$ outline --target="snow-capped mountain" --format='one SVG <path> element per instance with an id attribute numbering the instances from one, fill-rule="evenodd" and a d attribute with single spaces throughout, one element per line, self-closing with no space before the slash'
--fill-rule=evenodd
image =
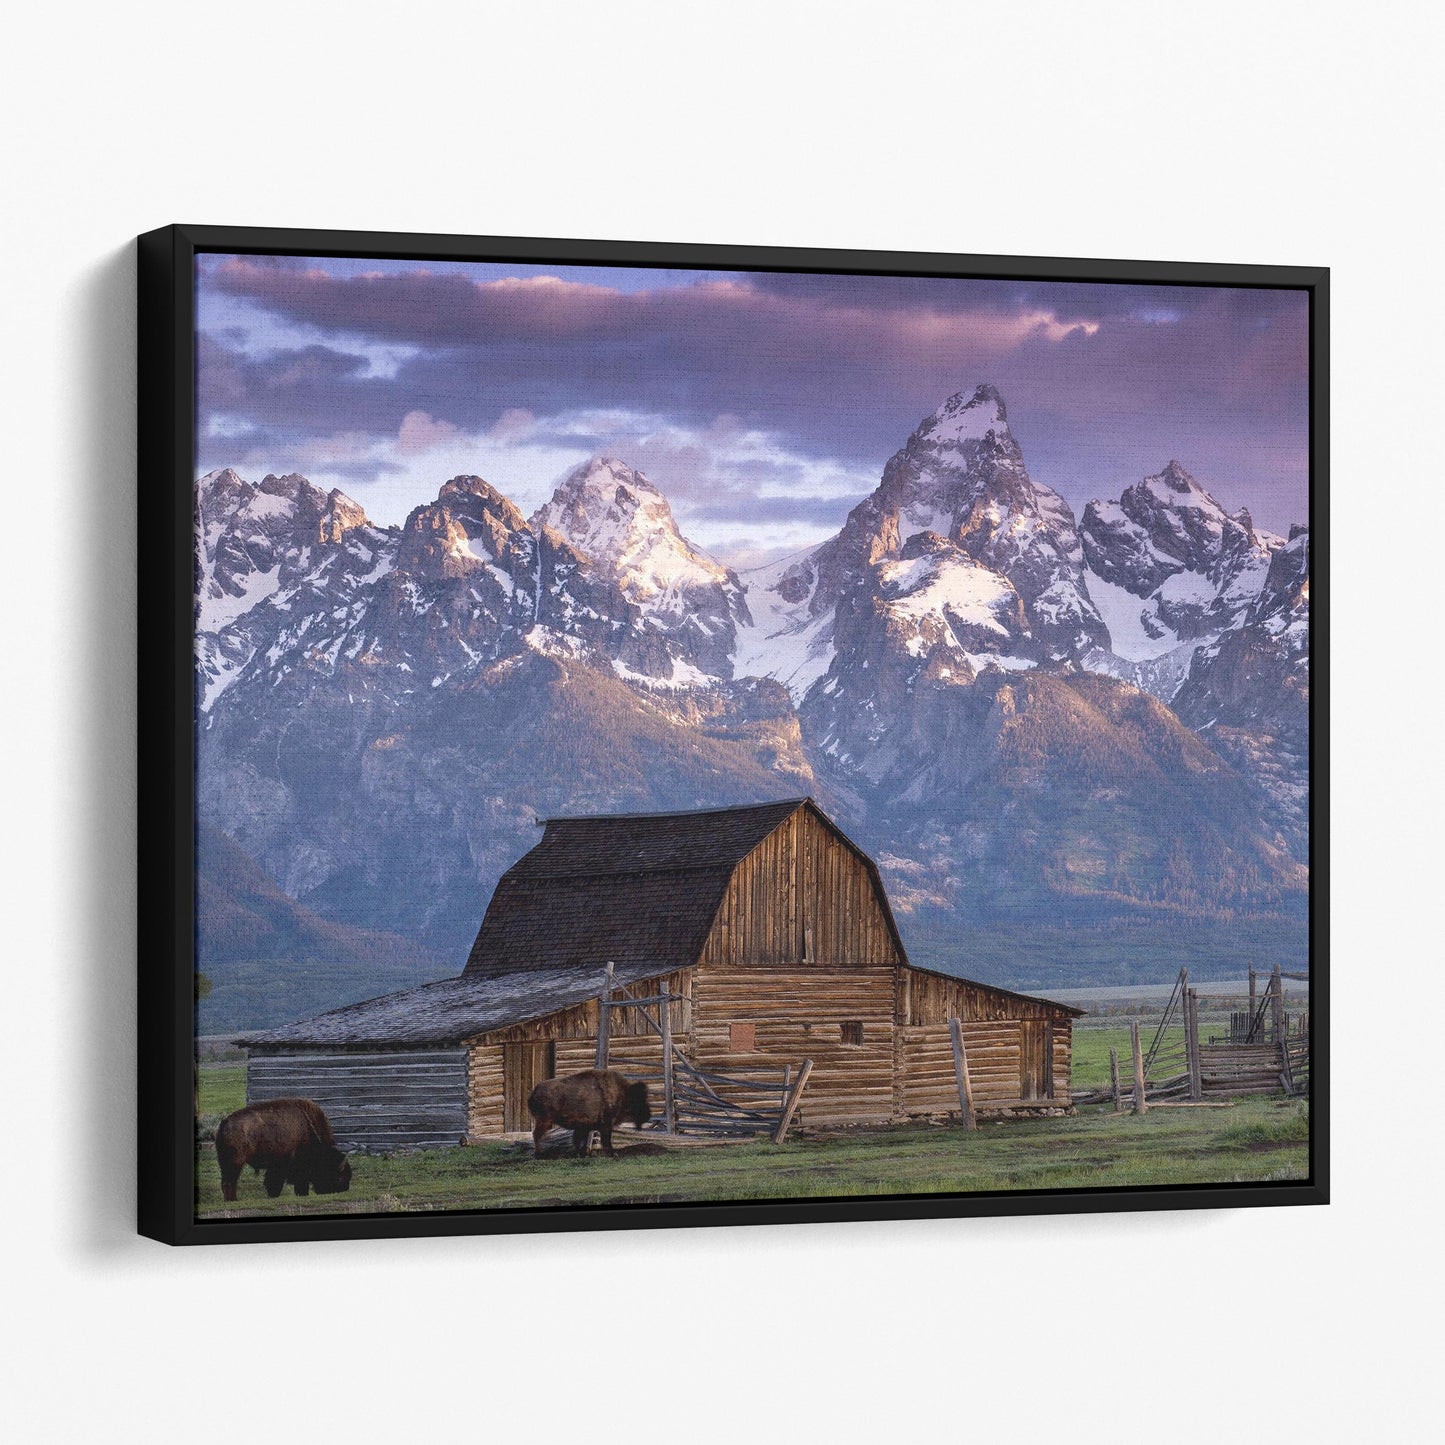
<path id="1" fill-rule="evenodd" d="M 614 459 L 598 457 L 572 471 L 532 519 L 533 531 L 557 533 L 597 570 L 611 578 L 635 610 L 634 631 L 661 635 L 671 666 L 664 674 L 658 667 L 642 671 L 645 677 L 677 682 L 698 682 L 731 676 L 738 629 L 752 624 L 737 575 L 702 553 L 681 535 L 667 501 L 645 475 Z M 624 658 L 617 658 L 619 671 L 628 665 Z"/>
<path id="2" fill-rule="evenodd" d="M 804 556 L 746 576 L 747 598 L 756 626 L 738 642 L 737 670 L 770 674 L 786 684 L 800 705 L 814 688 L 843 710 L 858 701 L 847 681 L 866 655 L 877 679 L 886 674 L 897 687 L 930 666 L 934 676 L 965 684 L 984 666 L 1016 670 L 1106 647 L 1108 634 L 1085 585 L 1083 552 L 1072 513 L 1062 496 L 1030 480 L 1019 445 L 1008 427 L 1005 403 L 995 388 L 985 384 L 951 397 L 923 421 L 885 467 L 879 487 L 852 511 L 839 535 Z"/>
<path id="3" fill-rule="evenodd" d="M 291 475 L 251 484 L 229 469 L 200 478 L 196 491 L 196 649 L 201 809 L 287 894 L 330 921 L 450 948 L 474 929 L 477 896 L 530 843 L 533 812 L 687 807 L 813 792 L 878 853 L 900 906 L 963 918 L 988 910 L 1293 907 L 1307 840 L 1308 533 L 1275 539 L 1220 506 L 1177 464 L 1086 510 L 1081 528 L 1060 495 L 1030 480 L 999 394 L 986 384 L 951 397 L 919 425 L 833 539 L 741 578 L 687 539 L 657 485 L 618 459 L 595 458 L 571 472 L 530 518 L 487 480 L 455 476 L 399 527 L 376 528 L 355 501 Z"/>
<path id="4" fill-rule="evenodd" d="M 266 476 L 258 486 L 246 482 L 232 469 L 223 469 L 204 476 L 197 484 L 195 503 L 195 597 L 196 661 L 199 707 L 207 712 L 220 694 L 260 656 L 274 648 L 277 657 L 293 649 L 319 617 L 354 609 L 358 597 L 391 569 L 399 540 L 396 531 L 373 528 L 361 507 L 338 490 L 325 493 L 300 476 Z"/>
<path id="5" fill-rule="evenodd" d="M 1109 646 L 1085 657 L 1085 666 L 1133 681 L 1167 701 L 1177 692 L 1199 647 L 1244 624 L 1264 585 L 1272 557 L 1284 540 L 1255 528 L 1247 511 L 1230 514 L 1175 460 L 1162 471 L 1125 490 L 1117 502 L 1095 501 L 1086 506 L 1080 532 L 1087 567 L 1086 586 L 1109 630 Z"/>
<path id="6" fill-rule="evenodd" d="M 1291 529 L 1290 538 L 1274 550 L 1262 588 L 1247 609 L 1241 623 L 1197 651 L 1189 676 L 1175 699 L 1176 710 L 1196 727 L 1228 726 L 1261 728 L 1299 733 L 1307 730 L 1310 659 L 1309 636 L 1309 530 L 1301 525 Z"/>

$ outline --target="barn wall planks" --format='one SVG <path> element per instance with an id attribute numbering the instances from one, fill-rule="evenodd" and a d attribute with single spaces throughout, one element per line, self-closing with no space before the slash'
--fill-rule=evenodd
<path id="1" fill-rule="evenodd" d="M 1046 1078 L 1037 1061 L 1025 1057 L 1025 1020 L 964 1023 L 963 1037 L 975 1106 L 982 1111 L 1031 1104 L 1040 1107 L 1066 1107 L 1070 1104 L 1068 1030 L 1055 1025 L 1051 1094 L 1042 1086 Z M 948 1024 L 931 1024 L 900 1029 L 903 1064 L 904 1111 L 911 1115 L 958 1112 L 960 1106 Z"/>
<path id="2" fill-rule="evenodd" d="M 278 1053 L 253 1055 L 247 1067 L 247 1102 L 292 1096 L 311 1098 L 326 1112 L 340 1147 L 380 1153 L 402 1148 L 455 1146 L 468 1132 L 467 1052 L 455 1048 L 367 1053 Z"/>
<path id="3" fill-rule="evenodd" d="M 883 1120 L 894 1117 L 893 1039 L 896 971 L 892 966 L 828 970 L 795 966 L 790 969 L 700 968 L 695 989 L 692 1057 L 700 1066 L 725 1072 L 739 1068 L 796 1067 L 807 1057 L 815 1063 L 797 1117 L 800 1123 Z M 755 1048 L 743 1052 L 733 1049 L 733 1023 L 752 1023 Z"/>
<path id="4" fill-rule="evenodd" d="M 1010 1019 L 1052 1019 L 1068 1021 L 1070 1013 L 1046 1000 L 1026 997 L 962 979 L 949 978 L 909 968 L 907 1022 L 911 1025 L 946 1024 L 950 1017 L 956 1016 L 965 1022 Z"/>
<path id="5" fill-rule="evenodd" d="M 593 1069 L 596 1055 L 598 1003 L 594 1000 L 480 1036 L 468 1044 L 468 1139 L 472 1141 L 501 1136 L 507 1129 L 528 1128 L 524 1098 L 508 1099 L 506 1061 L 508 1045 L 554 1041 L 553 1068 L 558 1077 Z M 660 1034 L 643 1019 L 643 1009 L 613 1009 L 609 1035 L 609 1066 L 624 1072 L 661 1075 L 662 1058 Z M 690 1042 L 693 980 L 692 970 L 681 970 L 663 977 L 617 988 L 613 997 L 642 999 L 662 991 L 676 996 L 669 1007 L 675 1044 L 686 1053 Z M 661 1110 L 661 1088 L 654 1089 L 654 1109 Z M 645 1011 L 656 1021 L 656 1006 Z"/>
<path id="6" fill-rule="evenodd" d="M 808 966 L 822 968 L 868 967 L 901 961 L 881 897 L 881 887 L 860 855 L 811 808 L 800 808 L 739 863 L 720 906 L 699 963 L 745 967 Z"/>

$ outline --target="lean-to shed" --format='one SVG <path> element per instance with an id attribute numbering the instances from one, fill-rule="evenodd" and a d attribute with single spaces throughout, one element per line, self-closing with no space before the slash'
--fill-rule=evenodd
<path id="1" fill-rule="evenodd" d="M 877 1122 L 959 1111 L 949 1019 L 961 1020 L 975 1108 L 980 1112 L 1055 1110 L 1069 1105 L 1072 1007 L 910 965 L 875 864 L 808 798 L 688 813 L 549 819 L 541 841 L 499 881 L 461 976 L 249 1036 L 248 1099 L 304 1094 L 324 1105 L 343 1144 L 373 1148 L 449 1144 L 531 1127 L 525 1100 L 538 1080 L 592 1067 L 598 1039 L 598 994 L 609 962 L 619 997 L 667 993 L 671 1038 L 680 1055 L 699 1068 L 737 1075 L 794 1069 L 807 1057 L 814 1065 L 797 1118 L 804 1123 Z M 660 1072 L 662 1042 L 637 1009 L 610 1010 L 609 1059 L 613 1068 Z"/>

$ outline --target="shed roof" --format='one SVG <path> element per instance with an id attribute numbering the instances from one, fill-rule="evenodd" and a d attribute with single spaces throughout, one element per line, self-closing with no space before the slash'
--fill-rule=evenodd
<path id="1" fill-rule="evenodd" d="M 572 969 L 516 972 L 499 976 L 464 975 L 335 1009 L 314 1018 L 243 1036 L 236 1041 L 250 1048 L 354 1047 L 457 1044 L 485 1032 L 534 1019 L 597 997 L 603 991 L 603 969 Z M 615 966 L 614 983 L 628 984 L 666 975 L 670 969 L 652 962 Z"/>
<path id="2" fill-rule="evenodd" d="M 682 813 L 589 816 L 547 819 L 542 840 L 499 880 L 462 976 L 499 976 L 529 969 L 580 968 L 611 960 L 620 966 L 659 962 L 669 968 L 696 964 L 735 867 L 772 832 L 811 800 L 795 798 L 766 804 Z"/>

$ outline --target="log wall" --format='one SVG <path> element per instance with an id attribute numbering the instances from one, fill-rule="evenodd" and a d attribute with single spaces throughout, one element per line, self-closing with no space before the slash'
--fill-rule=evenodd
<path id="1" fill-rule="evenodd" d="M 483 1138 L 500 1136 L 503 1132 L 504 1050 L 500 1044 L 493 1045 L 473 1044 L 468 1051 L 467 1114 L 467 1134 L 469 1142 L 475 1142 Z"/>
<path id="2" fill-rule="evenodd" d="M 595 999 L 523 1023 L 482 1034 L 468 1043 L 467 1134 L 470 1141 L 503 1135 L 507 1122 L 505 1055 L 507 1044 L 555 1041 L 555 1075 L 565 1076 L 595 1067 L 599 1003 Z M 640 1009 L 613 1009 L 609 1029 L 609 1065 L 625 1073 L 631 1070 L 661 1074 L 661 1037 L 644 1019 Z M 693 971 L 681 970 L 664 977 L 616 987 L 614 997 L 643 998 L 661 991 L 677 996 L 669 1006 L 674 1042 L 686 1052 L 691 1035 Z M 512 1112 L 513 1120 L 523 1119 L 525 1100 L 518 1100 Z M 654 1089 L 653 1110 L 661 1112 L 661 1090 Z M 656 1006 L 646 1011 L 656 1019 Z"/>
<path id="3" fill-rule="evenodd" d="M 1042 1026 L 1021 1020 L 963 1022 L 962 1032 L 975 1108 L 983 1113 L 1014 1107 L 1067 1107 L 1070 1102 L 1069 1080 L 1071 1031 L 1067 1022 L 1053 1025 L 1052 1078 L 1025 1051 L 1025 1030 Z M 946 1023 L 900 1028 L 903 1112 L 909 1115 L 958 1113 L 960 1106 L 949 1027 Z"/>
<path id="4" fill-rule="evenodd" d="M 454 1147 L 469 1133 L 467 1052 L 461 1048 L 378 1052 L 281 1053 L 253 1054 L 247 1066 L 247 1103 L 289 1096 L 313 1099 L 327 1115 L 339 1145 L 345 1149 L 382 1153 L 403 1148 Z"/>
<path id="5" fill-rule="evenodd" d="M 881 896 L 881 887 L 860 855 L 810 808 L 800 808 L 738 865 L 722 901 L 700 960 L 703 966 L 852 968 L 894 964 L 901 961 Z"/>
<path id="6" fill-rule="evenodd" d="M 800 1123 L 880 1121 L 894 1117 L 893 1037 L 897 969 L 887 967 L 825 970 L 795 965 L 792 969 L 699 968 L 694 997 L 694 1024 L 690 1057 L 701 1067 L 727 1073 L 735 1069 L 794 1067 L 810 1057 L 815 1064 L 796 1117 Z M 732 1047 L 732 1024 L 753 1024 L 754 1049 L 738 1051 Z M 861 1025 L 861 1043 L 844 1043 L 844 1024 Z"/>
<path id="7" fill-rule="evenodd" d="M 594 1048 L 598 1030 L 598 1003 L 595 997 L 577 1005 L 508 1027 L 490 1031 L 468 1041 L 468 1046 L 549 1040 L 592 1040 Z M 615 998 L 643 998 L 661 991 L 675 995 L 678 1000 L 669 1006 L 674 1037 L 687 1033 L 691 1027 L 692 970 L 678 970 L 661 978 L 615 986 Z M 614 1042 L 629 1038 L 657 1038 L 656 1032 L 643 1018 L 637 1009 L 612 1010 L 610 1037 Z M 603 980 L 600 970 L 597 981 L 600 994 Z M 648 1011 L 656 1018 L 656 1007 Z"/>
<path id="8" fill-rule="evenodd" d="M 948 1024 L 896 1025 L 903 970 L 851 970 L 828 973 L 806 968 L 765 973 L 740 969 L 701 973 L 689 1004 L 695 1028 L 674 1034 L 679 1051 L 701 1068 L 727 1074 L 795 1068 L 807 1057 L 815 1063 L 799 1112 L 800 1123 L 880 1122 L 907 1116 L 958 1113 L 959 1103 Z M 1066 1107 L 1070 1104 L 1071 1022 L 1067 1017 L 1047 1021 L 1012 1019 L 974 1020 L 964 1023 L 964 1039 L 976 1107 L 983 1113 L 1018 1107 Z M 503 1133 L 503 1035 L 470 1047 L 467 1134 L 473 1140 Z M 596 1033 L 578 1033 L 575 1012 L 569 1009 L 525 1025 L 527 1038 L 556 1037 L 556 1072 L 560 1077 L 592 1068 L 595 1060 Z M 623 1072 L 652 1076 L 654 1113 L 660 1113 L 661 1040 L 655 1032 L 619 1034 L 614 1027 L 609 1043 L 609 1064 Z M 731 1088 L 727 1096 L 752 1107 L 773 1107 L 776 1086 L 769 1083 L 753 1095 Z M 733 1023 L 752 1024 L 755 1048 L 738 1052 L 731 1047 Z M 862 1045 L 843 1043 L 843 1024 L 862 1024 Z M 1052 1075 L 1042 1069 L 1036 1048 L 1047 1047 L 1052 1032 Z M 1024 1038 L 1026 1026 L 1040 1034 L 1026 1068 Z"/>

